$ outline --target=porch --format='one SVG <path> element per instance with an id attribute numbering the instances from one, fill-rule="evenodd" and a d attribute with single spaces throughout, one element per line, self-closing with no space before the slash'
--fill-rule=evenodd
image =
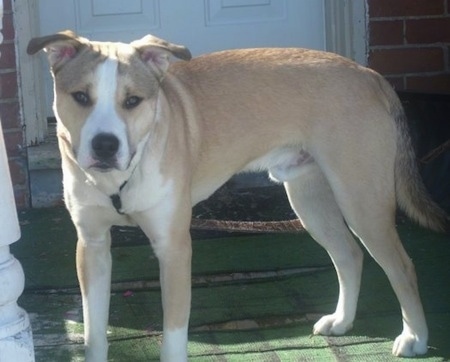
<path id="1" fill-rule="evenodd" d="M 337 278 L 329 257 L 306 233 L 288 234 L 232 234 L 213 232 L 193 232 L 193 291 L 189 346 L 190 361 L 258 361 L 327 360 L 350 361 L 365 360 L 382 361 L 395 360 L 391 355 L 392 342 L 402 327 L 399 306 L 385 275 L 371 257 L 366 254 L 358 312 L 353 330 L 343 337 L 312 336 L 312 326 L 319 317 L 334 310 L 338 291 Z M 18 303 L 30 314 L 37 361 L 83 361 L 83 347 L 81 299 L 75 272 L 75 232 L 65 208 L 55 207 L 46 209 L 32 209 L 20 213 L 22 240 L 12 245 L 12 251 L 22 264 L 26 274 L 26 289 Z M 114 228 L 113 233 L 113 278 L 109 327 L 110 361 L 141 361 L 158 360 L 162 320 L 157 261 L 144 235 L 138 229 Z M 430 329 L 429 351 L 425 361 L 441 361 L 450 359 L 450 262 L 450 250 L 447 236 L 434 234 L 399 218 L 399 231 L 404 244 L 416 267 L 423 302 Z M 195 214 L 201 217 L 221 217 L 236 220 L 286 218 L 292 217 L 280 187 L 231 190 L 223 189 L 209 201 L 196 207 Z"/>

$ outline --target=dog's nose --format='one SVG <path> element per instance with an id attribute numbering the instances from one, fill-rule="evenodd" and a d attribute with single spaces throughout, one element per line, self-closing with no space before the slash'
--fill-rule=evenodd
<path id="1" fill-rule="evenodd" d="M 116 155 L 119 148 L 119 139 L 112 134 L 102 133 L 95 136 L 92 140 L 92 149 L 96 157 L 101 160 L 106 160 L 111 158 Z"/>

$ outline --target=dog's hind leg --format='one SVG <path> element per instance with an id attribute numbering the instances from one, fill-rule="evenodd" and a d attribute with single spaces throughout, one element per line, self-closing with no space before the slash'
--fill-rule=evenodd
<path id="1" fill-rule="evenodd" d="M 339 280 L 339 297 L 336 309 L 334 313 L 323 317 L 314 325 L 314 334 L 333 335 L 342 335 L 352 327 L 355 316 L 360 285 L 363 258 L 363 254 L 346 225 L 344 219 L 336 202 L 332 191 L 322 172 L 316 164 L 311 164 L 306 166 L 302 173 L 298 178 L 285 182 L 285 187 L 292 207 L 300 219 L 304 227 L 318 243 L 326 249 L 334 264 Z"/>
<path id="2" fill-rule="evenodd" d="M 359 238 L 371 255 L 383 269 L 387 276 L 401 305 L 403 321 L 403 331 L 394 342 L 393 354 L 399 356 L 412 356 L 427 353 L 427 345 L 428 331 L 419 294 L 414 266 L 403 247 L 400 240 L 395 227 L 395 214 L 396 204 L 392 169 L 388 163 L 384 170 L 378 166 L 378 172 L 374 172 L 375 166 L 360 164 L 358 177 L 348 177 L 349 171 L 342 166 L 334 169 L 329 180 L 339 206 L 349 227 Z"/>

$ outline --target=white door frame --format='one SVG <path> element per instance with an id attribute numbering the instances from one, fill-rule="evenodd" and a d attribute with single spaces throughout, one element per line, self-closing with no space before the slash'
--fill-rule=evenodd
<path id="1" fill-rule="evenodd" d="M 37 145 L 43 141 L 47 135 L 47 117 L 45 110 L 45 99 L 43 77 L 39 61 L 36 57 L 32 57 L 26 53 L 26 48 L 29 40 L 38 33 L 39 22 L 38 19 L 38 7 L 37 2 L 25 0 L 12 1 L 14 16 L 14 22 L 16 38 L 16 54 L 18 74 L 19 96 L 21 107 L 21 111 L 22 123 L 25 127 L 25 138 L 27 146 L 33 145 Z"/>
<path id="2" fill-rule="evenodd" d="M 368 13 L 368 9 L 367 0 L 324 0 L 325 19 L 326 50 L 332 52 L 342 55 L 354 60 L 360 64 L 367 65 L 368 47 L 368 29 L 367 25 Z"/>
<path id="3" fill-rule="evenodd" d="M 43 141 L 47 135 L 47 115 L 45 111 L 45 101 L 43 77 L 38 58 L 29 56 L 26 52 L 27 43 L 34 35 L 39 33 L 38 6 L 35 1 L 21 0 L 14 0 L 14 6 L 16 39 L 17 45 L 17 63 L 19 78 L 19 96 L 21 101 L 22 119 L 25 128 L 27 145 L 36 145 Z M 367 0 L 322 0 L 324 4 L 325 20 L 326 50 L 340 54 L 353 59 L 366 66 L 367 60 Z"/>

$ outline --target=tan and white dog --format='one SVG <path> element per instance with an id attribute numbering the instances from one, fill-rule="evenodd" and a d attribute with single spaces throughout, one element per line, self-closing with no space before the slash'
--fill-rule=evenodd
<path id="1" fill-rule="evenodd" d="M 77 230 L 77 270 L 83 298 L 85 331 L 86 361 L 106 361 L 108 345 L 106 334 L 108 320 L 111 276 L 110 229 L 112 225 L 139 225 L 149 238 L 159 260 L 164 320 L 161 359 L 165 361 L 185 361 L 187 357 L 187 338 L 191 293 L 191 240 L 189 231 L 192 206 L 208 197 L 236 172 L 266 169 L 273 179 L 284 183 L 290 203 L 306 229 L 330 254 L 339 278 L 340 292 L 335 312 L 320 319 L 314 326 L 314 334 L 341 335 L 352 327 L 359 293 L 363 255 L 353 235 L 357 236 L 386 273 L 401 305 L 404 329 L 394 342 L 393 355 L 412 356 L 426 353 L 428 333 L 412 263 L 402 246 L 395 228 L 396 203 L 420 224 L 435 230 L 448 228 L 448 217 L 428 197 L 418 173 L 403 110 L 395 93 L 381 75 L 334 54 L 302 49 L 251 49 L 219 52 L 168 65 L 170 55 L 186 60 L 192 58 L 187 48 L 148 36 L 129 44 L 93 42 L 67 31 L 53 35 L 32 39 L 27 50 L 31 54 L 46 49 L 54 80 L 55 99 L 54 110 L 58 120 L 58 136 L 62 159 L 65 201 Z"/>

